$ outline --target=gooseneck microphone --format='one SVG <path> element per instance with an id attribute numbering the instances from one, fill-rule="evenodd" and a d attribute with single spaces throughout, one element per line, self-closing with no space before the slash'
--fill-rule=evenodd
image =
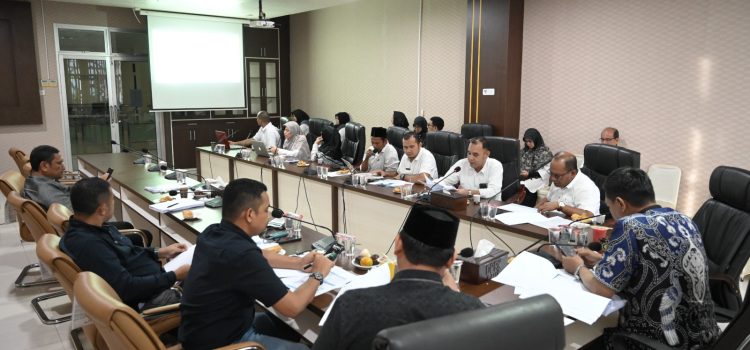
<path id="1" fill-rule="evenodd" d="M 326 237 L 313 243 L 312 246 L 313 248 L 322 250 L 327 251 L 335 245 L 337 241 L 336 237 L 336 233 L 331 229 L 327 227 L 310 222 L 294 217 L 286 215 L 284 211 L 278 208 L 272 206 L 268 206 L 273 208 L 271 215 L 275 218 L 289 217 L 294 220 L 299 221 L 303 223 L 311 225 L 317 228 L 321 228 L 326 230 L 331 233 L 331 237 Z"/>
<path id="2" fill-rule="evenodd" d="M 145 163 L 145 159 L 143 156 L 143 152 L 140 152 L 130 148 L 113 140 L 111 140 L 111 144 L 119 146 L 121 149 L 122 153 L 128 153 L 132 152 L 136 154 L 142 158 L 138 158 L 133 161 L 133 164 L 143 164 Z"/>
<path id="3" fill-rule="evenodd" d="M 450 174 L 447 174 L 442 178 L 436 182 L 428 189 L 428 194 L 430 191 L 431 193 L 433 188 L 446 179 L 450 176 L 461 171 L 462 170 L 461 167 L 456 166 Z"/>

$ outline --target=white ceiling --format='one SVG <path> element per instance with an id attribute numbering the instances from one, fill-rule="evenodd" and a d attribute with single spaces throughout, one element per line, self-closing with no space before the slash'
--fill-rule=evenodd
<path id="1" fill-rule="evenodd" d="M 46 0 L 63 2 L 104 6 L 144 9 L 195 14 L 254 19 L 258 17 L 258 0 Z M 264 0 L 263 5 L 263 10 L 268 18 L 290 15 L 353 2 L 359 0 Z"/>

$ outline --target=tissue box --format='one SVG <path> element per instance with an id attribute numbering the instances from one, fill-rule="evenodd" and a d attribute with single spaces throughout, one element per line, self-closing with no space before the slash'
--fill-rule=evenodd
<path id="1" fill-rule="evenodd" d="M 493 250 L 488 254 L 479 258 L 471 257 L 469 258 L 457 257 L 464 262 L 462 263 L 460 280 L 466 282 L 474 284 L 482 283 L 498 275 L 508 264 L 508 252 L 494 247 Z"/>

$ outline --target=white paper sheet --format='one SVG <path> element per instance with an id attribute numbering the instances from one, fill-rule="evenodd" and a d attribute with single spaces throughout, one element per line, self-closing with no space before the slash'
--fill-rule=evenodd
<path id="1" fill-rule="evenodd" d="M 167 272 L 176 270 L 178 268 L 183 265 L 192 263 L 194 252 L 196 245 L 190 245 L 186 251 L 181 253 L 171 260 L 165 264 L 164 263 L 164 268 Z"/>
<path id="2" fill-rule="evenodd" d="M 540 227 L 547 229 L 552 227 L 556 227 L 562 225 L 567 225 L 571 223 L 573 221 L 558 216 L 554 216 L 552 217 L 551 217 L 546 220 L 535 222 L 531 222 L 531 224 Z"/>
<path id="3" fill-rule="evenodd" d="M 535 222 L 543 221 L 547 219 L 544 215 L 540 214 L 535 211 L 534 212 L 526 211 L 520 211 L 518 212 L 508 212 L 496 215 L 495 219 L 498 220 L 507 225 L 514 225 Z"/>
<path id="4" fill-rule="evenodd" d="M 398 187 L 405 184 L 413 184 L 413 183 L 401 180 L 393 179 L 385 179 L 377 181 L 371 183 L 371 185 L 381 186 L 388 187 Z"/>
<path id="5" fill-rule="evenodd" d="M 348 284 L 340 290 L 325 312 L 319 323 L 319 326 L 323 326 L 335 304 L 337 298 L 338 298 L 349 290 L 366 288 L 384 285 L 390 282 L 390 269 L 387 263 L 374 268 L 373 268 L 365 274 L 357 276 Z"/>
<path id="6" fill-rule="evenodd" d="M 506 204 L 499 207 L 497 208 L 510 212 L 529 212 L 534 213 L 538 212 L 536 208 L 524 206 L 519 204 L 513 203 L 509 203 L 511 204 Z"/>
<path id="7" fill-rule="evenodd" d="M 184 210 L 199 207 L 203 207 L 205 204 L 205 202 L 197 200 L 190 198 L 178 198 L 171 201 L 153 204 L 149 205 L 149 208 L 160 213 L 164 213 Z"/>
<path id="8" fill-rule="evenodd" d="M 565 327 L 566 326 L 573 324 L 575 321 L 569 318 L 565 317 L 563 317 L 563 322 Z"/>
<path id="9" fill-rule="evenodd" d="M 349 283 L 356 275 L 335 265 L 323 282 L 318 288 L 315 295 L 318 296 L 342 287 Z M 309 273 L 305 273 L 302 277 L 295 277 L 281 278 L 281 281 L 292 291 L 296 290 L 300 286 L 309 280 Z"/>
<path id="10" fill-rule="evenodd" d="M 540 178 L 534 178 L 522 181 L 521 182 L 528 191 L 532 193 L 535 193 L 547 183 Z"/>

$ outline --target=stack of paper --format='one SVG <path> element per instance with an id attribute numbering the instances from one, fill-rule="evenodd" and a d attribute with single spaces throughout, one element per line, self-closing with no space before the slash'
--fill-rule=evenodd
<path id="1" fill-rule="evenodd" d="M 196 245 L 190 245 L 186 251 L 181 253 L 174 258 L 168 262 L 163 266 L 166 272 L 177 270 L 176 269 L 183 265 L 192 263 L 192 261 Z"/>
<path id="2" fill-rule="evenodd" d="M 556 226 L 569 224 L 572 221 L 558 216 L 547 217 L 539 213 L 536 208 L 527 207 L 517 204 L 507 204 L 499 207 L 501 209 L 508 211 L 508 212 L 496 215 L 496 219 L 507 225 L 512 225 L 528 223 L 544 228 L 556 227 Z"/>
<path id="3" fill-rule="evenodd" d="M 205 203 L 203 201 L 195 200 L 191 198 L 178 198 L 171 201 L 157 203 L 149 205 L 149 209 L 156 211 L 160 213 L 164 213 L 183 210 L 193 208 L 199 207 L 203 207 Z"/>
<path id="4" fill-rule="evenodd" d="M 550 294 L 561 306 L 564 314 L 591 325 L 602 315 L 607 315 L 625 305 L 622 301 L 616 301 L 591 293 L 578 281 L 566 272 L 556 270 L 548 260 L 528 252 L 524 252 L 519 255 L 497 276 L 492 280 L 515 287 L 515 293 L 521 298 L 526 298 L 542 294 Z"/>
<path id="5" fill-rule="evenodd" d="M 350 290 L 374 287 L 384 285 L 390 282 L 390 269 L 387 263 L 374 268 L 373 268 L 365 274 L 354 277 L 351 282 L 342 288 L 338 293 L 325 312 L 319 323 L 319 326 L 323 326 L 329 315 L 337 299 L 348 291 Z"/>
<path id="6" fill-rule="evenodd" d="M 334 266 L 318 288 L 315 295 L 318 296 L 339 288 L 343 287 L 355 278 L 356 275 L 337 266 Z M 293 291 L 310 279 L 309 274 L 310 273 L 297 270 L 283 269 L 274 269 L 274 271 L 284 284 L 288 288 Z"/>
<path id="7" fill-rule="evenodd" d="M 394 179 L 384 179 L 382 180 L 376 181 L 371 183 L 372 185 L 388 187 L 398 187 L 407 184 L 413 184 L 411 183 L 406 181 Z"/>

